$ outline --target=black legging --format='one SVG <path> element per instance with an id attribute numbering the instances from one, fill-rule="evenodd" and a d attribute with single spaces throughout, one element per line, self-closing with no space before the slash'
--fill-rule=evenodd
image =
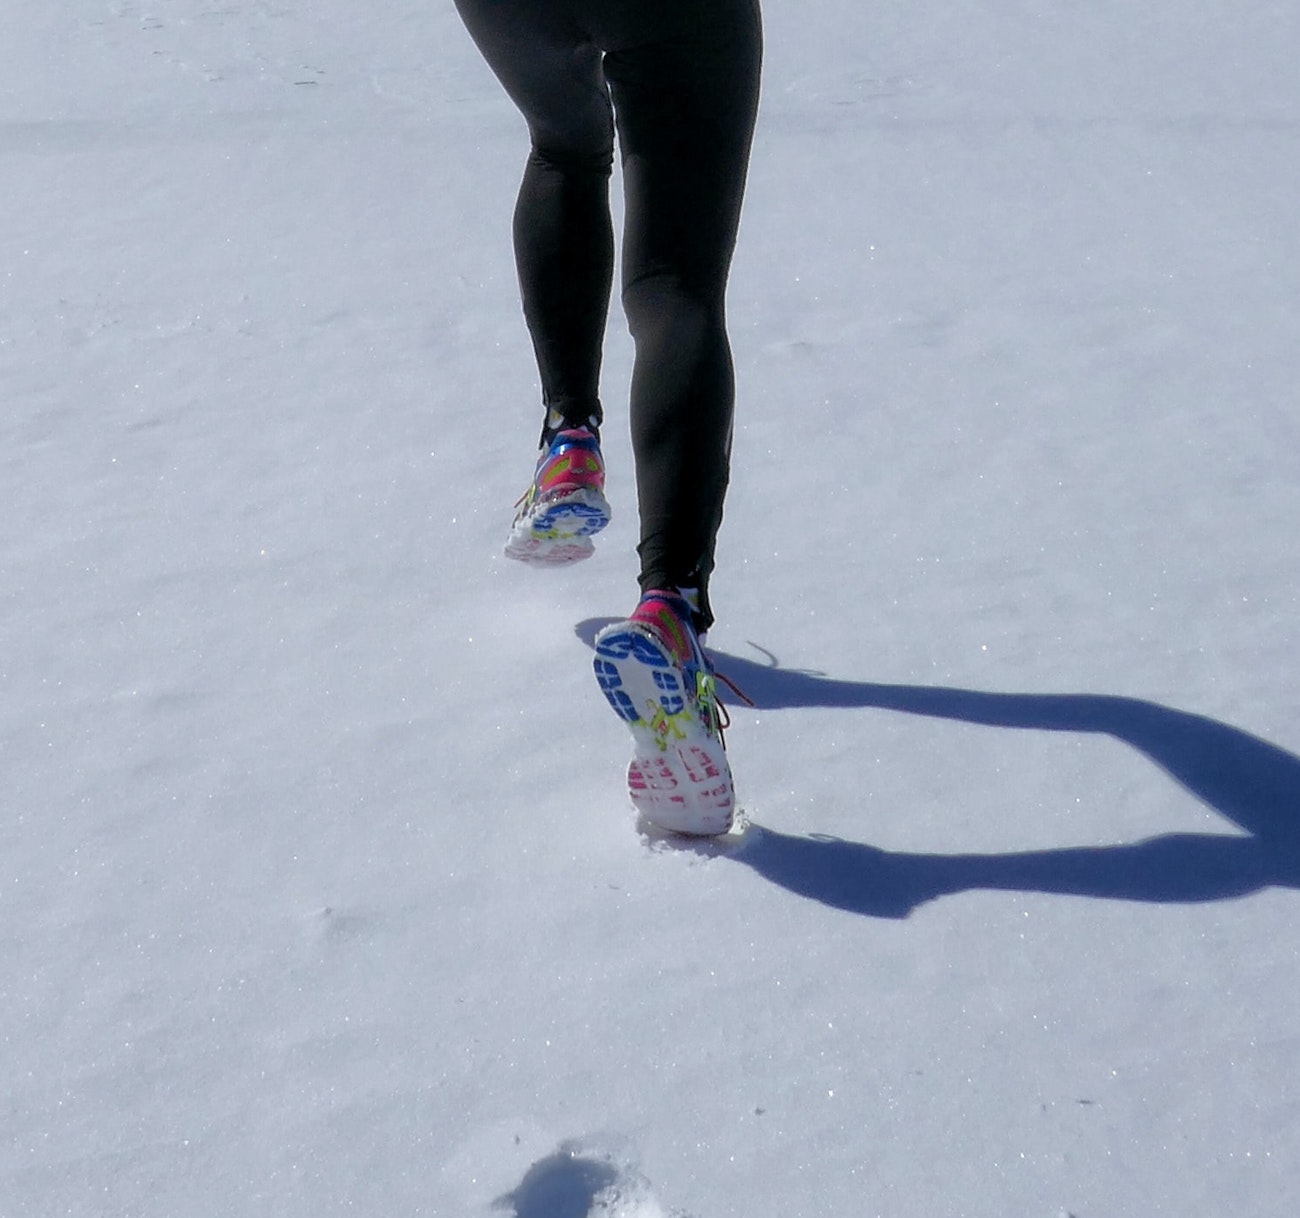
<path id="1" fill-rule="evenodd" d="M 514 241 L 523 301 L 550 418 L 572 423 L 601 419 L 598 385 L 614 258 L 608 192 L 616 123 L 626 194 L 622 296 L 636 350 L 631 390 L 631 428 L 637 475 L 642 587 L 699 587 L 702 598 L 701 626 L 710 624 L 707 585 L 727 485 L 735 379 L 725 324 L 725 287 L 736 238 L 759 91 L 761 31 L 757 0 L 457 0 L 461 16 L 484 56 L 527 120 L 532 144 L 514 217 Z"/>

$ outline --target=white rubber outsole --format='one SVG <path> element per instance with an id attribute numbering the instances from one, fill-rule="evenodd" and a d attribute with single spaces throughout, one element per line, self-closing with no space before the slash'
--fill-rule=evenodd
<path id="1" fill-rule="evenodd" d="M 594 553 L 592 537 L 608 525 L 611 518 L 611 509 L 602 492 L 593 488 L 583 488 L 572 493 L 537 503 L 515 520 L 504 550 L 506 556 L 516 560 L 541 565 L 565 565 L 586 559 Z"/>
<path id="2" fill-rule="evenodd" d="M 608 626 L 597 635 L 594 668 L 597 681 L 611 707 L 630 730 L 635 753 L 628 769 L 628 792 L 634 806 L 646 821 L 666 831 L 694 836 L 717 836 L 730 830 L 736 809 L 732 774 L 721 740 L 709 734 L 694 708 L 694 694 L 683 687 L 683 674 L 654 633 L 638 624 L 623 622 Z"/>

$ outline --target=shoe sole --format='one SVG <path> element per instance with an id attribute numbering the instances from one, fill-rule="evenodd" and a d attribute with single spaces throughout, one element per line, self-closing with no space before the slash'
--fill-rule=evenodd
<path id="1" fill-rule="evenodd" d="M 734 784 L 722 741 L 710 735 L 694 711 L 684 685 L 684 675 L 662 643 L 648 628 L 625 622 L 607 627 L 596 636 L 593 666 L 598 685 L 613 710 L 627 726 L 633 738 L 634 755 L 627 772 L 629 797 L 644 819 L 662 830 L 690 836 L 718 836 L 731 829 L 735 808 Z"/>
<path id="2" fill-rule="evenodd" d="M 591 537 L 609 525 L 612 511 L 602 492 L 594 488 L 582 488 L 567 494 L 538 503 L 532 510 L 515 521 L 504 551 L 509 558 L 540 565 L 564 565 L 587 559 L 595 551 Z"/>

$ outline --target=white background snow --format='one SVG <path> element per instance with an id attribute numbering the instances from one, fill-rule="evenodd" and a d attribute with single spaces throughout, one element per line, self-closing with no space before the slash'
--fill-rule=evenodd
<path id="1" fill-rule="evenodd" d="M 922 0 L 906 5 L 768 0 L 765 94 L 730 302 L 740 384 L 733 483 L 715 587 L 719 660 L 759 705 L 736 708 L 729 744 L 749 830 L 728 844 L 692 849 L 643 837 L 624 795 L 625 733 L 594 689 L 584 636 L 635 602 L 635 515 L 624 401 L 631 347 L 614 312 L 604 381 L 613 524 L 586 566 L 538 573 L 500 557 L 513 503 L 532 470 L 538 396 L 507 240 L 525 133 L 446 2 L 4 0 L 0 47 L 0 1213 L 8 1218 L 394 1215 L 663 1218 L 1283 1217 L 1300 1211 L 1300 549 L 1300 9 L 1290 0 Z"/>

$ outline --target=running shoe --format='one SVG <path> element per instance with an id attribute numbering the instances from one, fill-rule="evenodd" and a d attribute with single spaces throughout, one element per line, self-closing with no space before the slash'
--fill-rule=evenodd
<path id="1" fill-rule="evenodd" d="M 723 740 L 724 713 L 716 697 L 715 675 L 695 633 L 690 604 L 676 589 L 646 591 L 630 618 L 607 626 L 596 636 L 594 670 L 601 692 L 632 733 L 634 752 L 627 776 L 630 799 L 646 821 L 661 829 L 686 835 L 711 836 L 726 833 L 732 825 L 735 803 L 733 782 Z"/>
<path id="2" fill-rule="evenodd" d="M 586 426 L 559 431 L 540 454 L 532 484 L 515 506 L 518 510 L 504 551 L 508 557 L 537 564 L 558 565 L 579 561 L 593 554 L 592 536 L 608 525 L 612 514 L 604 493 L 604 467 L 597 435 Z"/>

